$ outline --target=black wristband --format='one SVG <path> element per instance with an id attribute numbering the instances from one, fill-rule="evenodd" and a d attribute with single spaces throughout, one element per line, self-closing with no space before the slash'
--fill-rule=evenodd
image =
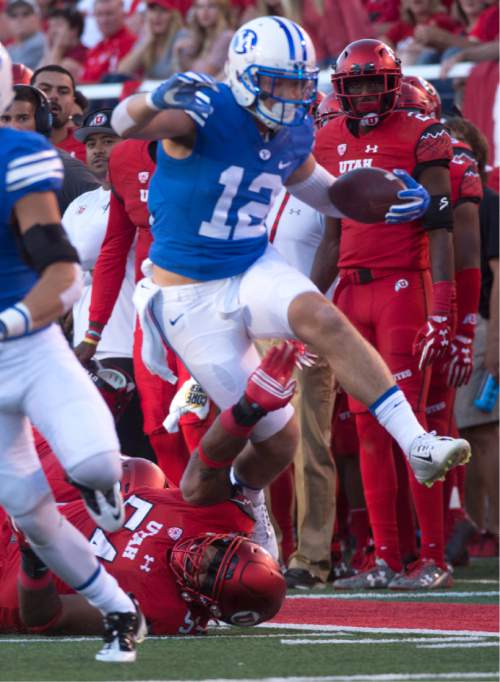
<path id="1" fill-rule="evenodd" d="M 254 426 L 261 418 L 268 413 L 255 403 L 249 403 L 244 395 L 232 408 L 232 414 L 235 421 L 238 425 L 245 426 Z"/>
<path id="2" fill-rule="evenodd" d="M 445 229 L 448 231 L 452 231 L 453 227 L 453 213 L 450 195 L 443 194 L 441 195 L 432 195 L 428 209 L 422 219 L 423 228 L 429 231 L 440 229 Z"/>

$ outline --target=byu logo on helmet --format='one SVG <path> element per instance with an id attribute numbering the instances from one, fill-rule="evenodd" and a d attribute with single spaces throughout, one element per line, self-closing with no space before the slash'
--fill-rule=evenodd
<path id="1" fill-rule="evenodd" d="M 238 32 L 234 35 L 232 47 L 237 54 L 244 54 L 246 53 L 256 46 L 258 40 L 257 35 L 253 30 L 249 29 L 245 29 Z"/>
<path id="2" fill-rule="evenodd" d="M 225 69 L 228 83 L 238 104 L 246 108 L 270 129 L 276 129 L 281 126 L 296 126 L 302 123 L 316 97 L 318 72 L 313 44 L 306 32 L 296 23 L 283 17 L 264 16 L 248 22 L 236 32 L 230 45 Z"/>

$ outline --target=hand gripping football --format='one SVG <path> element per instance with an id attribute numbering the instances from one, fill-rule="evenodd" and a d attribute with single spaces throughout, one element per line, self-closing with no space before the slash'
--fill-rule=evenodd
<path id="1" fill-rule="evenodd" d="M 346 217 L 361 223 L 378 223 L 383 222 L 389 207 L 395 204 L 404 203 L 397 195 L 399 191 L 406 189 L 404 183 L 395 175 L 391 172 L 380 168 L 372 167 L 354 169 L 337 178 L 329 190 L 329 195 L 332 202 Z"/>

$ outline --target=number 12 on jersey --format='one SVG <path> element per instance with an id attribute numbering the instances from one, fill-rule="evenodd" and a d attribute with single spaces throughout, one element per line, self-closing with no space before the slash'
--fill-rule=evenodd
<path id="1" fill-rule="evenodd" d="M 245 170 L 238 166 L 230 166 L 221 173 L 218 181 L 223 187 L 223 191 L 216 203 L 211 219 L 200 224 L 199 235 L 223 240 L 248 238 L 259 236 L 263 230 L 256 232 L 257 225 L 251 225 L 252 219 L 256 219 L 261 223 L 266 217 L 275 196 L 283 184 L 280 175 L 263 172 L 253 179 L 245 191 Z M 234 204 L 238 202 L 238 194 L 244 190 L 245 195 L 249 193 L 257 194 L 261 201 L 248 201 L 236 211 Z"/>

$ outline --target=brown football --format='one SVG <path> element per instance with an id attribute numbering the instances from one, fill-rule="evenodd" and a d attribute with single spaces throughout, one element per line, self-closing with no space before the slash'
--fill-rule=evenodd
<path id="1" fill-rule="evenodd" d="M 376 223 L 383 222 L 386 213 L 391 205 L 405 202 L 397 198 L 397 192 L 405 188 L 404 183 L 393 173 L 377 167 L 368 167 L 353 170 L 338 177 L 329 190 L 330 200 L 346 217 L 361 223 Z"/>

